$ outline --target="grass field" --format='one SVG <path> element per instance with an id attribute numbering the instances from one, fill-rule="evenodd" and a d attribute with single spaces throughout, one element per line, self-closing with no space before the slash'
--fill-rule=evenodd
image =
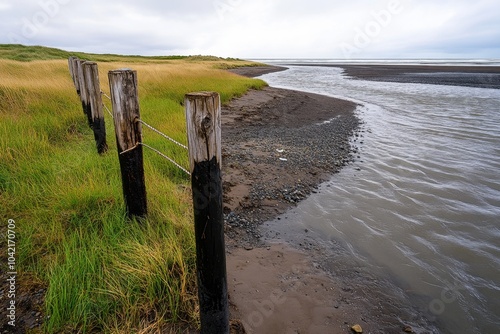
<path id="1" fill-rule="evenodd" d="M 149 217 L 144 222 L 128 221 L 125 217 L 117 153 L 111 117 L 106 113 L 107 138 L 110 151 L 100 157 L 96 152 L 92 131 L 88 127 L 67 68 L 67 57 L 71 55 L 99 62 L 101 89 L 109 95 L 107 74 L 109 70 L 127 67 L 137 70 L 141 115 L 144 120 L 182 143 L 186 143 L 184 110 L 180 103 L 187 92 L 207 90 L 220 92 L 223 103 L 251 88 L 261 88 L 266 84 L 259 80 L 240 77 L 220 69 L 253 64 L 239 60 L 208 57 L 127 57 L 111 55 L 89 55 L 39 47 L 25 47 L 14 45 L 0 45 L 0 199 L 1 233 L 5 232 L 8 219 L 16 220 L 16 257 L 20 290 L 28 291 L 31 285 L 46 287 L 44 314 L 47 318 L 42 331 L 49 333 L 77 332 L 132 333 L 148 333 L 161 328 L 197 327 L 198 321 L 195 276 L 195 252 L 189 179 L 182 171 L 152 152 L 145 150 L 145 172 L 149 210 Z M 168 154 L 184 166 L 188 166 L 187 152 L 144 128 L 144 142 Z M 2 272 L 6 263 L 2 250 Z"/>

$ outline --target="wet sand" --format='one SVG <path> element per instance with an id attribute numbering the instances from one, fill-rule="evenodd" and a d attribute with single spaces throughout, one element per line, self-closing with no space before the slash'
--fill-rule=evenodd
<path id="1" fill-rule="evenodd" d="M 228 280 L 234 333 L 351 333 L 352 325 L 360 325 L 365 333 L 430 333 L 437 332 L 429 320 L 412 307 L 402 291 L 390 291 L 387 282 L 353 263 L 347 251 L 340 246 L 335 249 L 336 255 L 333 265 L 325 265 L 323 250 L 314 243 L 314 236 L 310 231 L 289 229 L 297 238 L 297 243 L 286 243 L 270 231 L 263 232 L 262 225 L 284 213 L 317 189 L 318 185 L 355 159 L 358 148 L 350 142 L 351 137 L 362 141 L 363 131 L 354 112 L 357 105 L 351 102 L 309 93 L 272 88 L 267 88 L 261 91 L 251 91 L 241 98 L 231 101 L 222 111 L 224 205 L 227 243 Z M 233 72 L 250 76 L 269 73 L 270 68 L 240 68 Z"/>

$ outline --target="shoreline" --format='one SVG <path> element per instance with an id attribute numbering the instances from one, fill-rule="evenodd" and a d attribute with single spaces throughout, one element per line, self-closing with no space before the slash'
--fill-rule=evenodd
<path id="1" fill-rule="evenodd" d="M 351 333 L 353 325 L 360 325 L 365 332 L 435 332 L 434 326 L 413 308 L 400 291 L 390 291 L 384 280 L 351 262 L 348 252 L 339 245 L 335 246 L 333 262 L 329 267 L 323 263 L 325 252 L 314 241 L 314 233 L 291 226 L 285 228 L 299 240 L 308 240 L 306 245 L 286 241 L 262 225 L 273 220 L 286 225 L 285 215 L 310 194 L 317 192 L 318 186 L 329 179 L 343 167 L 356 159 L 358 148 L 350 138 L 362 139 L 363 133 L 360 121 L 354 113 L 358 105 L 352 102 L 315 94 L 268 87 L 260 91 L 250 91 L 240 98 L 233 100 L 222 110 L 223 163 L 224 202 L 228 281 L 233 329 L 233 333 L 326 333 Z M 232 73 L 256 76 L 276 70 L 284 70 L 284 67 L 232 69 Z"/>
<path id="2" fill-rule="evenodd" d="M 244 240 L 250 246 L 259 244 L 260 235 L 256 229 L 260 224 L 281 214 L 305 198 L 333 174 L 339 172 L 342 167 L 351 162 L 358 149 L 350 146 L 349 142 L 359 125 L 359 120 L 354 114 L 357 105 L 352 102 L 304 92 L 267 87 L 261 90 L 252 90 L 240 98 L 233 101 L 222 109 L 223 144 L 222 153 L 225 166 L 223 181 L 224 193 L 224 211 L 227 225 L 226 234 L 237 237 L 239 245 Z"/>
<path id="3" fill-rule="evenodd" d="M 451 65 L 399 65 L 371 64 L 367 65 L 347 64 L 340 64 L 287 64 L 291 66 L 304 66 L 335 67 L 343 69 L 345 75 L 354 79 L 385 82 L 413 83 L 458 86 L 484 88 L 500 89 L 500 66 L 477 66 L 465 65 L 461 66 Z"/>

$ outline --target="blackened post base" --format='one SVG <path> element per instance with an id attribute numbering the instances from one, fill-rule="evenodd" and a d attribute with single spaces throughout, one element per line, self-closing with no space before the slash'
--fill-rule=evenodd
<path id="1" fill-rule="evenodd" d="M 226 266 L 224 232 L 224 227 L 222 211 L 222 189 L 220 165 L 215 157 L 210 161 L 196 163 L 192 175 L 192 189 L 193 193 L 197 265 L 198 291 L 200 306 L 201 334 L 229 333 L 229 323 L 228 300 Z"/>
<path id="2" fill-rule="evenodd" d="M 143 149 L 141 145 L 132 150 L 118 155 L 119 159 L 124 197 L 127 213 L 129 217 L 145 218 L 147 214 L 147 202 L 143 163 Z"/>

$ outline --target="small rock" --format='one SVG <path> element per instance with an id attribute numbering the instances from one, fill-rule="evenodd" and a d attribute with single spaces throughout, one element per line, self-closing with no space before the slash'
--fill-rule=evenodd
<path id="1" fill-rule="evenodd" d="M 409 326 L 407 326 L 403 328 L 403 331 L 407 333 L 414 333 L 413 329 Z"/>
<path id="2" fill-rule="evenodd" d="M 351 327 L 351 330 L 356 333 L 363 333 L 362 327 L 359 325 L 355 325 Z"/>

